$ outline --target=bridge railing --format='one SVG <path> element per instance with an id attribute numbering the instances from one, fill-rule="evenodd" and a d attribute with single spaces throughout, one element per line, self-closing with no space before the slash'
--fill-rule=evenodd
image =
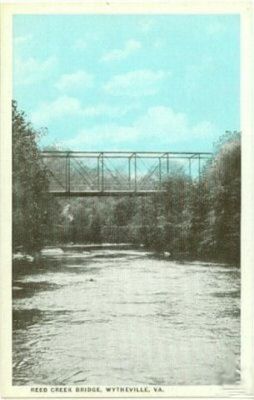
<path id="1" fill-rule="evenodd" d="M 211 153 L 189 152 L 89 152 L 54 151 L 41 152 L 43 161 L 49 177 L 50 185 L 49 189 L 52 194 L 59 195 L 86 195 L 114 193 L 141 193 L 145 192 L 150 193 L 164 190 L 164 183 L 170 175 L 178 173 L 183 173 L 191 179 L 200 178 L 202 166 L 212 155 Z"/>

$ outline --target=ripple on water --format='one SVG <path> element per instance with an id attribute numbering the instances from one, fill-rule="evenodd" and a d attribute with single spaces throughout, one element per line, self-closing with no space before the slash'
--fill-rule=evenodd
<path id="1" fill-rule="evenodd" d="M 240 269 L 212 263 L 181 263 L 163 259 L 146 252 L 129 250 L 92 250 L 82 249 L 73 251 L 69 248 L 63 252 L 44 252 L 43 259 L 28 266 L 21 265 L 14 270 L 13 350 L 13 382 L 17 385 L 38 384 L 68 385 L 75 384 L 129 385 L 220 384 L 231 383 L 239 380 L 240 330 Z"/>

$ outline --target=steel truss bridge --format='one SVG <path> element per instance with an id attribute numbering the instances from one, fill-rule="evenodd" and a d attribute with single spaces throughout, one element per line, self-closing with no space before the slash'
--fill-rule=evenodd
<path id="1" fill-rule="evenodd" d="M 173 173 L 180 170 L 191 179 L 200 179 L 202 172 L 202 168 L 206 161 L 212 157 L 212 153 L 206 152 L 130 152 L 124 151 L 98 152 L 76 151 L 44 151 L 40 153 L 49 178 L 49 192 L 56 196 L 74 196 L 78 197 L 89 196 L 110 196 L 133 195 L 141 196 L 165 191 L 165 183 Z"/>

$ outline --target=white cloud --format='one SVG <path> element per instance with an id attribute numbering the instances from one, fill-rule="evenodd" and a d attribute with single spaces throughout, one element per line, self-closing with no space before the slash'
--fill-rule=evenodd
<path id="1" fill-rule="evenodd" d="M 83 35 L 75 40 L 74 41 L 73 45 L 73 49 L 79 51 L 83 51 L 87 49 L 92 46 L 93 47 L 97 45 L 95 44 L 101 40 L 100 36 L 97 31 L 96 34 L 91 32 L 89 34 L 88 30 L 85 34 L 83 32 Z"/>
<path id="2" fill-rule="evenodd" d="M 19 36 L 15 37 L 14 40 L 14 44 L 17 45 L 21 45 L 31 40 L 32 36 L 30 33 L 29 35 Z"/>
<path id="3" fill-rule="evenodd" d="M 139 24 L 139 29 L 140 27 L 141 32 L 146 33 L 150 32 L 153 29 L 155 25 L 155 21 L 149 18 L 145 18 L 141 20 Z"/>
<path id="4" fill-rule="evenodd" d="M 114 118 L 122 116 L 126 114 L 130 111 L 133 110 L 134 106 L 127 106 L 123 107 L 117 106 L 111 106 L 103 104 L 99 104 L 95 106 L 86 107 L 82 108 L 82 115 L 85 116 L 90 117 L 105 116 L 110 117 L 114 117 Z"/>
<path id="5" fill-rule="evenodd" d="M 83 50 L 87 48 L 88 46 L 87 47 L 87 43 L 86 39 L 77 39 L 77 40 L 74 44 L 74 48 L 78 50 Z"/>
<path id="6" fill-rule="evenodd" d="M 77 136 L 65 142 L 65 145 L 73 149 L 86 148 L 90 150 L 102 149 L 109 150 L 117 150 L 125 148 L 125 150 L 143 150 L 152 148 L 155 150 L 170 150 L 174 144 L 184 143 L 192 141 L 194 149 L 199 140 L 211 138 L 217 130 L 209 121 L 202 121 L 192 125 L 186 114 L 173 111 L 170 107 L 160 106 L 149 108 L 146 113 L 140 116 L 132 123 L 128 125 L 109 124 L 97 125 L 91 128 L 86 128 L 80 131 Z"/>
<path id="7" fill-rule="evenodd" d="M 226 32 L 226 26 L 220 22 L 216 21 L 214 21 L 207 25 L 206 30 L 207 34 L 210 36 L 218 36 Z"/>
<path id="8" fill-rule="evenodd" d="M 160 38 L 161 39 L 156 40 L 153 42 L 152 43 L 153 47 L 157 49 L 162 49 L 164 46 L 164 49 L 167 45 L 168 47 L 168 43 L 164 40 Z"/>
<path id="9" fill-rule="evenodd" d="M 32 84 L 37 83 L 48 78 L 55 67 L 57 63 L 57 59 L 54 57 L 50 57 L 42 61 L 31 57 L 26 59 L 16 58 L 14 66 L 14 78 L 15 84 L 24 85 Z"/>
<path id="10" fill-rule="evenodd" d="M 124 74 L 116 75 L 103 86 L 104 91 L 111 95 L 118 96 L 127 96 L 134 97 L 152 95 L 156 94 L 158 92 L 163 81 L 170 75 L 169 72 L 162 71 L 142 70 L 137 70 Z"/>
<path id="11" fill-rule="evenodd" d="M 80 103 L 77 99 L 70 97 L 66 96 L 62 96 L 51 102 L 45 102 L 40 104 L 37 110 L 31 113 L 31 119 L 33 123 L 38 124 L 46 124 L 52 120 L 60 118 L 66 116 L 75 116 L 80 114 Z"/>
<path id="12" fill-rule="evenodd" d="M 206 96 L 207 76 L 209 76 L 210 84 L 214 80 L 216 67 L 214 60 L 210 57 L 201 57 L 198 64 L 194 64 L 186 65 L 184 74 L 183 74 L 181 83 L 185 98 L 189 101 L 191 101 L 197 96 Z"/>
<path id="13" fill-rule="evenodd" d="M 99 104 L 92 106 L 83 107 L 80 101 L 76 98 L 68 96 L 61 96 L 51 102 L 45 102 L 40 104 L 37 110 L 34 111 L 31 115 L 31 119 L 34 124 L 39 125 L 44 125 L 49 123 L 50 121 L 65 117 L 93 118 L 101 116 L 111 117 L 116 118 L 126 114 L 133 109 L 133 106 L 122 107 L 116 106 L 111 106 L 103 104 Z"/>
<path id="14" fill-rule="evenodd" d="M 91 87 L 93 84 L 94 79 L 93 75 L 84 71 L 80 70 L 73 73 L 67 74 L 63 74 L 59 79 L 55 85 L 58 90 L 63 91 L 70 91 L 78 89 L 82 89 Z"/>
<path id="15" fill-rule="evenodd" d="M 123 49 L 115 49 L 110 51 L 106 53 L 102 56 L 101 61 L 108 62 L 115 61 L 119 61 L 125 59 L 136 52 L 141 48 L 141 43 L 135 40 L 130 40 L 125 43 Z"/>

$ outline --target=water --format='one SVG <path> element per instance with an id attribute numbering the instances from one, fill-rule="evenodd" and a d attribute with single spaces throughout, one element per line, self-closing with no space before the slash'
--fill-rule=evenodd
<path id="1" fill-rule="evenodd" d="M 61 251 L 51 250 L 44 253 L 43 259 L 35 263 L 19 265 L 14 277 L 13 324 L 13 385 L 168 385 L 187 385 L 235 383 L 239 380 L 240 326 L 240 270 L 234 267 L 205 263 L 180 263 L 157 257 L 144 251 L 112 249 L 86 250 L 74 248 Z"/>

